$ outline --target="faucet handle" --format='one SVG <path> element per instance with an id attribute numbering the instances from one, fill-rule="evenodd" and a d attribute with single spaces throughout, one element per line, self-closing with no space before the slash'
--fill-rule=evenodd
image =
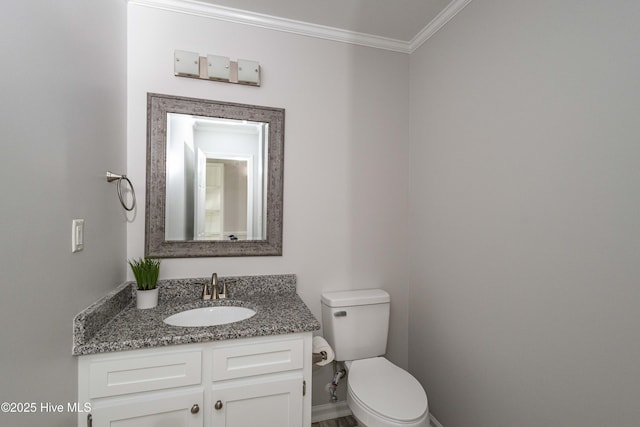
<path id="1" fill-rule="evenodd" d="M 212 298 L 211 294 L 209 294 L 208 289 L 208 284 L 205 282 L 203 285 L 202 295 L 202 299 L 204 300 L 208 300 Z"/>
<path id="2" fill-rule="evenodd" d="M 218 298 L 216 299 L 226 299 L 227 297 L 227 292 L 226 283 L 223 279 L 222 284 L 222 286 L 223 288 L 221 293 L 218 293 Z"/>

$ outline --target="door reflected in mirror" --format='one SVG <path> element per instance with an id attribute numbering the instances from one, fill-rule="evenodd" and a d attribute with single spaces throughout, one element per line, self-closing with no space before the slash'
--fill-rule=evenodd
<path id="1" fill-rule="evenodd" d="M 246 198 L 252 189 L 247 188 L 250 182 L 247 178 L 249 160 L 237 160 L 222 158 L 211 158 L 207 157 L 204 161 L 205 176 L 197 180 L 197 197 L 195 221 L 195 239 L 202 240 L 247 240 L 248 235 L 250 240 L 260 240 L 260 230 L 254 236 L 252 231 L 253 225 L 252 218 L 247 218 L 247 207 L 251 202 Z"/>
<path id="2" fill-rule="evenodd" d="M 167 113 L 167 165 L 165 235 L 166 241 L 214 240 L 264 240 L 266 233 L 265 228 L 266 208 L 265 199 L 268 165 L 265 157 L 268 152 L 268 123 Z"/>

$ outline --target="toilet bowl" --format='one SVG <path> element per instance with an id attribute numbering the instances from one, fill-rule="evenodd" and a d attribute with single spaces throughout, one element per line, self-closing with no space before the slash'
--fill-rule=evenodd
<path id="1" fill-rule="evenodd" d="M 407 372 L 392 363 L 383 357 L 376 357 L 367 359 L 345 362 L 348 373 L 347 380 L 347 403 L 356 419 L 367 427 L 429 427 L 427 395 L 417 380 Z"/>

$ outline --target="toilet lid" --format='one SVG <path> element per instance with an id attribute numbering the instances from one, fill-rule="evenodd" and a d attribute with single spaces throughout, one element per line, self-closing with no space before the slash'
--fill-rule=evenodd
<path id="1" fill-rule="evenodd" d="M 363 404 L 367 406 L 370 410 L 388 418 L 400 421 L 411 421 L 422 417 L 427 410 L 427 397 L 425 391 L 417 380 L 407 372 L 393 364 L 383 357 L 372 358 L 353 361 L 348 372 L 348 385 L 353 395 Z"/>

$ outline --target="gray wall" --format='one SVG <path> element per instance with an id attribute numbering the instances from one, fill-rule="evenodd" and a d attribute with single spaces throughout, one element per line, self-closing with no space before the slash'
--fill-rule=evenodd
<path id="1" fill-rule="evenodd" d="M 2 195 L 0 206 L 0 325 L 0 402 L 50 402 L 64 405 L 77 399 L 76 359 L 71 356 L 72 320 L 75 314 L 125 279 L 125 222 L 113 184 L 107 184 L 104 175 L 108 168 L 116 172 L 125 172 L 126 106 L 126 4 L 124 0 L 99 0 L 23 1 L 11 0 L 3 2 L 0 18 L 0 71 L 0 147 Z M 0 425 L 5 427 L 30 425 L 67 426 L 75 424 L 75 414 L 67 413 L 56 415 L 40 413 L 38 405 L 38 413 L 10 415 L 0 412 Z M 71 254 L 71 220 L 83 217 L 86 221 L 85 251 Z"/>
<path id="2" fill-rule="evenodd" d="M 364 288 L 386 288 L 392 296 L 389 358 L 403 367 L 407 367 L 407 197 L 408 89 L 409 55 L 309 37 L 130 4 L 128 8 L 128 132 L 127 161 L 133 182 L 145 182 L 146 94 L 152 92 L 284 108 L 286 112 L 284 186 L 283 257 L 166 259 L 163 263 L 161 277 L 203 277 L 215 272 L 221 275 L 296 273 L 298 293 L 317 318 L 321 318 L 320 300 L 322 291 Z M 262 84 L 260 88 L 177 77 L 172 74 L 174 49 L 257 60 L 262 66 Z M 127 228 L 128 257 L 142 256 L 144 250 L 144 216 L 141 209 L 137 218 Z M 329 395 L 323 388 L 333 375 L 331 366 L 314 369 L 313 400 L 315 405 L 329 403 Z M 138 197 L 145 197 L 142 188 Z"/>
<path id="3" fill-rule="evenodd" d="M 411 56 L 411 228 L 414 232 L 409 329 L 409 368 L 427 388 L 433 413 L 445 427 L 580 426 L 637 426 L 640 421 L 640 339 L 640 225 L 640 127 L 640 57 L 638 53 L 640 4 L 636 1 L 551 1 L 475 0 Z"/>
<path id="4" fill-rule="evenodd" d="M 123 1 L 40 1 L 4 3 L 0 21 L 2 81 L 0 88 L 0 177 L 3 187 L 0 209 L 0 290 L 0 400 L 63 403 L 76 399 L 76 362 L 70 355 L 72 316 L 126 278 L 126 255 L 142 256 L 144 213 L 140 209 L 125 238 L 126 219 L 116 199 L 114 186 L 103 181 L 104 170 L 124 171 L 126 150 L 140 200 L 144 199 L 144 101 L 146 90 L 287 107 L 285 215 L 285 257 L 274 259 L 173 260 L 164 274 L 175 277 L 217 271 L 223 274 L 298 272 L 301 296 L 319 316 L 319 294 L 323 289 L 386 287 L 393 295 L 391 359 L 410 368 L 426 387 L 433 413 L 446 426 L 632 426 L 640 419 L 636 402 L 640 392 L 640 348 L 637 331 L 640 320 L 638 193 L 640 151 L 637 130 L 640 58 L 637 54 L 637 2 L 547 1 L 474 1 L 408 59 L 403 55 L 245 28 L 240 39 L 225 41 L 224 52 L 205 41 L 239 30 L 231 24 L 193 26 L 198 20 L 135 7 L 131 23 L 143 23 L 151 35 L 137 34 L 129 41 L 135 52 L 129 64 L 129 143 L 125 150 L 126 5 Z M 265 65 L 264 86 L 259 90 L 172 77 L 170 59 L 175 48 L 253 58 Z M 0 415 L 2 426 L 73 425 L 75 415 Z M 86 218 L 86 249 L 76 255 L 69 251 L 72 218 Z M 347 67 L 337 80 L 329 57 Z M 167 34 L 165 23 L 195 30 Z M 325 403 L 320 374 L 314 402 Z M 411 196 L 407 212 L 405 187 L 408 179 Z M 411 112 L 410 135 L 404 130 Z M 409 87 L 401 78 L 410 71 Z"/>

